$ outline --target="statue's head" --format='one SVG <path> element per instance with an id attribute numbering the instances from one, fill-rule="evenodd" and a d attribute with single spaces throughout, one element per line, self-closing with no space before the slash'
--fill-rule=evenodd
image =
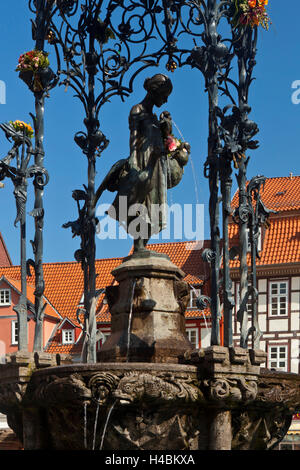
<path id="1" fill-rule="evenodd" d="M 144 83 L 144 87 L 147 92 L 156 106 L 159 107 L 166 103 L 168 98 L 172 91 L 173 87 L 171 80 L 166 75 L 162 74 L 157 74 L 152 77 L 146 79 Z"/>

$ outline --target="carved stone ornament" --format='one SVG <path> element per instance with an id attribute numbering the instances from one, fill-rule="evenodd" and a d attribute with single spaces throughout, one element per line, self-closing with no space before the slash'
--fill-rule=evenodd
<path id="1" fill-rule="evenodd" d="M 104 373 L 99 373 L 93 376 L 89 381 L 88 386 L 91 390 L 92 398 L 94 401 L 100 405 L 104 405 L 111 397 L 113 392 L 116 388 L 119 382 L 119 377 L 115 375 L 108 372 L 102 372 Z"/>
<path id="2" fill-rule="evenodd" d="M 50 404 L 54 404 L 58 405 L 72 402 L 79 403 L 91 399 L 91 393 L 90 389 L 86 387 L 85 383 L 82 378 L 77 374 L 73 374 L 69 376 L 60 378 L 53 376 L 47 376 L 37 387 L 34 394 L 35 398 L 40 404 L 42 406 L 46 406 Z"/>
<path id="3" fill-rule="evenodd" d="M 199 424 L 196 418 L 184 415 L 179 411 L 175 413 L 163 406 L 162 408 L 150 409 L 141 409 L 137 411 L 128 408 L 126 414 L 120 414 L 116 419 L 111 421 L 104 443 L 104 450 L 106 447 L 106 442 L 110 443 L 108 448 L 112 448 L 122 450 L 149 450 L 153 449 L 162 450 L 192 450 L 197 449 L 199 434 Z"/>
<path id="4" fill-rule="evenodd" d="M 190 291 L 189 287 L 187 283 L 183 281 L 176 281 L 178 280 L 174 281 L 174 293 L 178 303 L 180 307 L 180 310 L 183 315 L 186 310 L 187 306 L 190 299 Z"/>
<path id="5" fill-rule="evenodd" d="M 176 378 L 172 375 L 160 377 L 147 373 L 129 372 L 120 381 L 117 388 L 114 393 L 115 398 L 119 399 L 121 404 L 132 404 L 136 402 L 153 402 L 151 401 L 168 403 L 169 402 L 174 406 L 174 402 L 194 403 L 199 401 L 203 401 L 203 396 L 194 379 L 188 377 L 184 378 Z"/>
<path id="6" fill-rule="evenodd" d="M 300 386 L 298 389 L 294 386 L 283 381 L 280 383 L 261 383 L 259 389 L 258 400 L 265 403 L 283 404 L 286 406 L 290 405 L 292 406 L 297 404 L 300 400 Z"/>
<path id="7" fill-rule="evenodd" d="M 232 449 L 235 450 L 271 450 L 284 438 L 290 426 L 293 415 L 284 413 L 275 406 L 274 410 L 269 410 L 267 414 L 261 409 L 235 413 L 232 416 L 232 428 L 233 432 Z"/>
<path id="8" fill-rule="evenodd" d="M 254 380 L 245 379 L 242 375 L 237 377 L 227 378 L 219 378 L 208 380 L 204 380 L 204 387 L 207 388 L 207 394 L 209 399 L 213 401 L 226 402 L 227 404 L 234 403 L 242 401 L 247 402 L 255 400 L 257 393 L 257 382 Z"/>

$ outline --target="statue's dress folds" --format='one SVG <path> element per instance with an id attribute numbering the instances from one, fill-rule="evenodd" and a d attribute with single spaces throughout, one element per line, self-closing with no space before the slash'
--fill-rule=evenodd
<path id="1" fill-rule="evenodd" d="M 167 164 L 162 134 L 159 121 L 156 115 L 145 111 L 143 105 L 139 104 L 134 106 L 131 110 L 129 118 L 130 138 L 130 156 L 124 167 L 123 183 L 119 185 L 118 193 L 112 205 L 114 210 L 109 209 L 108 214 L 115 218 L 121 223 L 127 226 L 138 216 L 141 222 L 141 218 L 148 226 L 149 236 L 158 233 L 166 227 L 167 217 Z M 136 204 L 142 204 L 145 208 L 143 212 L 136 213 L 133 207 L 129 216 L 123 211 L 118 211 L 122 204 L 120 200 L 120 196 L 126 196 L 128 209 L 130 212 L 130 207 Z M 157 207 L 156 217 L 151 217 L 154 203 Z M 155 158 L 154 154 L 159 156 Z"/>

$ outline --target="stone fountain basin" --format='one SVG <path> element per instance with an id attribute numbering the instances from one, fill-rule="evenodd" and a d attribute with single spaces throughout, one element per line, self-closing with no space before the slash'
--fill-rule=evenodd
<path id="1" fill-rule="evenodd" d="M 23 442 L 25 449 L 112 450 L 194 450 L 220 449 L 263 450 L 274 448 L 284 437 L 291 423 L 292 415 L 300 409 L 300 375 L 265 370 L 247 363 L 242 365 L 230 362 L 225 348 L 219 347 L 214 361 L 214 368 L 208 367 L 203 354 L 198 353 L 198 363 L 194 359 L 195 364 L 119 363 L 73 364 L 42 368 L 27 374 L 27 385 L 20 389 L 16 375 L 11 380 L 8 374 L 0 373 L 0 411 L 7 414 L 10 425 Z M 207 349 L 205 355 L 217 352 L 215 347 Z M 221 365 L 220 352 L 224 353 L 227 358 Z M 3 389 L 11 391 L 2 399 L 1 393 Z"/>

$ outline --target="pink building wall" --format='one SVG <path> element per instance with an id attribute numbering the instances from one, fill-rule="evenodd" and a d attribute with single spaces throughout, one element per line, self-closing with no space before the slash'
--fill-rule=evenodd
<path id="1" fill-rule="evenodd" d="M 0 304 L 0 339 L 2 348 L 3 350 L 3 342 L 5 346 L 5 354 L 10 353 L 16 352 L 18 349 L 18 345 L 12 344 L 12 321 L 17 319 L 17 315 L 13 308 L 19 301 L 19 293 L 14 290 L 4 279 L 0 284 L 0 289 L 10 289 L 11 295 L 11 304 L 6 306 Z M 57 322 L 55 319 L 50 319 L 49 317 L 45 317 L 44 326 L 44 347 L 48 341 Z M 32 317 L 30 319 L 28 322 L 28 350 L 31 351 L 33 350 L 34 337 L 35 323 Z M 28 314 L 30 318 L 32 315 L 29 311 Z"/>

